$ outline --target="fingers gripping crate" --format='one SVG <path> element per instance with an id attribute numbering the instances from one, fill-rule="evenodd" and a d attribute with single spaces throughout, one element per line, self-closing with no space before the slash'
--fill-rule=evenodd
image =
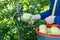
<path id="1" fill-rule="evenodd" d="M 57 35 L 51 34 L 47 34 L 41 33 L 39 32 L 39 28 L 36 28 L 36 32 L 38 36 L 38 40 L 60 40 L 60 34 L 55 34 Z"/>

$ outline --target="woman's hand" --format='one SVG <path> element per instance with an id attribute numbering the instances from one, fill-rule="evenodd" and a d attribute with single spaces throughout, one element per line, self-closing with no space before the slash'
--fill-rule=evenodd
<path id="1" fill-rule="evenodd" d="M 47 24 L 53 24 L 54 22 L 55 16 L 50 16 L 44 19 L 45 20 Z"/>

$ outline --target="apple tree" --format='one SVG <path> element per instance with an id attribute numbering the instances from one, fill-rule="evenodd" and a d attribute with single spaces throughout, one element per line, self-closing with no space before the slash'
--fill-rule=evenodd
<path id="1" fill-rule="evenodd" d="M 34 21 L 31 23 L 26 23 L 22 21 L 20 22 L 18 22 L 17 17 L 18 15 L 17 14 L 15 15 L 13 15 L 17 12 L 16 7 L 18 4 L 21 4 L 22 9 L 21 10 L 21 14 L 28 13 L 35 15 L 36 14 L 40 14 L 40 13 L 49 9 L 49 4 L 50 6 L 49 1 L 50 0 L 0 0 L 0 40 L 17 40 L 21 37 L 19 37 L 19 32 L 21 31 L 18 31 L 18 24 L 22 24 L 20 25 L 21 29 L 22 33 L 23 31 L 22 39 L 27 40 L 37 40 L 37 36 L 35 31 L 36 27 L 37 27 L 41 24 L 44 24 L 46 22 L 43 20 L 38 20 Z M 12 17 L 14 16 L 14 18 Z M 20 33 L 20 35 L 21 35 L 21 34 Z"/>

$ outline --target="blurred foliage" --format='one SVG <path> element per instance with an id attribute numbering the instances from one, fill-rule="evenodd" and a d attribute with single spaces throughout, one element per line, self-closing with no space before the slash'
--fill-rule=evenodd
<path id="1" fill-rule="evenodd" d="M 18 23 L 17 18 L 16 16 L 13 20 L 13 16 L 12 18 L 13 15 L 16 11 L 16 7 L 18 4 L 22 4 L 22 12 L 21 10 L 22 14 L 27 12 L 33 14 L 38 14 L 49 9 L 49 4 L 50 6 L 49 1 L 50 0 L 0 0 L 0 40 L 18 40 L 18 28 L 17 30 L 18 25 L 16 24 L 21 24 L 22 25 L 22 29 L 24 34 L 23 39 L 26 40 L 37 40 L 37 36 L 35 31 L 36 27 L 37 27 L 41 24 L 45 24 L 45 21 L 43 20 L 36 20 L 33 24 L 23 23 L 25 22 Z M 23 26 L 23 24 L 24 24 L 24 25 Z"/>

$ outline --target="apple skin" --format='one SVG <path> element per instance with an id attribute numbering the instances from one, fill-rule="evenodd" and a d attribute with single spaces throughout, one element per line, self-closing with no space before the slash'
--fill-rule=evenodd
<path id="1" fill-rule="evenodd" d="M 51 34 L 60 34 L 60 29 L 54 26 L 52 27 L 51 27 L 50 31 L 51 29 Z"/>
<path id="2" fill-rule="evenodd" d="M 51 32 L 50 28 L 47 28 L 47 33 L 50 34 L 51 34 Z"/>
<path id="3" fill-rule="evenodd" d="M 23 11 L 27 11 L 28 10 L 28 6 L 26 5 L 23 6 Z"/>
<path id="4" fill-rule="evenodd" d="M 28 21 L 29 20 L 31 19 L 31 14 L 27 13 L 24 13 L 23 15 L 23 19 Z"/>
<path id="5" fill-rule="evenodd" d="M 46 25 L 40 25 L 39 28 L 39 32 L 43 33 L 47 33 L 47 29 Z"/>

